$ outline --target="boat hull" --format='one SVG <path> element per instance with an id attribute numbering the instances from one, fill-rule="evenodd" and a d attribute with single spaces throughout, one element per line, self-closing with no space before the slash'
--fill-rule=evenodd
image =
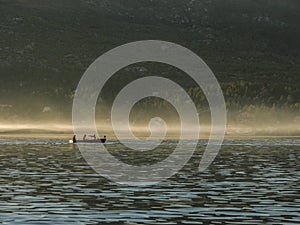
<path id="1" fill-rule="evenodd" d="M 76 143 L 75 143 L 71 140 L 69 140 L 69 143 L 75 144 L 81 143 L 79 144 L 84 143 L 97 143 L 95 144 L 100 143 L 105 143 L 106 141 L 106 139 L 102 138 L 101 139 L 93 140 L 77 140 Z"/>

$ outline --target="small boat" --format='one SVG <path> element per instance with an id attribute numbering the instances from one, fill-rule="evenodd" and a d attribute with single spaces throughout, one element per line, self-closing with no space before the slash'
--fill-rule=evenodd
<path id="1" fill-rule="evenodd" d="M 74 143 L 105 143 L 106 141 L 106 139 L 104 138 L 100 138 L 102 139 L 90 140 L 79 140 Z"/>
<path id="2" fill-rule="evenodd" d="M 69 140 L 70 145 L 71 144 L 84 143 L 105 143 L 107 139 L 106 140 L 106 136 L 102 137 L 104 138 L 94 139 L 88 139 L 80 140 L 76 140 L 75 135 L 72 140 Z"/>

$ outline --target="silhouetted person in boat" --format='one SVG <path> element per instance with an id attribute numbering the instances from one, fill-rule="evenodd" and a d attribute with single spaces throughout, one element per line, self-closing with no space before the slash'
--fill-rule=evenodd
<path id="1" fill-rule="evenodd" d="M 100 139 L 101 143 L 105 143 L 106 141 L 106 136 L 103 136 L 105 137 Z"/>
<path id="2" fill-rule="evenodd" d="M 77 142 L 76 137 L 76 135 L 74 135 L 72 141 L 73 139 L 73 143 L 76 143 Z"/>
<path id="3" fill-rule="evenodd" d="M 84 142 L 86 139 L 86 134 L 84 134 L 83 139 Z"/>
<path id="4" fill-rule="evenodd" d="M 95 141 L 96 139 L 96 135 L 94 134 L 95 135 L 90 135 L 90 137 L 94 138 Z"/>

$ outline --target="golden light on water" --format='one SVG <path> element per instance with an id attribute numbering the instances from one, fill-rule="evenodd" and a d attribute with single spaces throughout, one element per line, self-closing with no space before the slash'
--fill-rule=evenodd
<path id="1" fill-rule="evenodd" d="M 239 137 L 254 136 L 252 137 L 261 136 L 300 136 L 300 125 L 297 123 L 287 123 L 285 124 L 255 124 L 247 125 L 239 124 L 227 125 L 226 130 L 226 137 L 234 136 Z M 73 129 L 72 124 L 68 123 L 41 123 L 15 124 L 17 123 L 10 124 L 0 123 L 0 137 L 4 135 L 9 135 L 9 134 L 18 136 L 19 135 L 35 136 L 38 134 L 52 134 L 59 137 L 61 135 L 62 137 L 66 135 L 69 136 L 73 134 Z M 130 129 L 134 135 L 140 138 L 147 138 L 152 133 L 149 127 L 145 122 L 145 125 L 130 125 Z M 99 122 L 97 125 L 99 137 L 105 135 L 111 139 L 115 139 L 116 137 L 112 128 L 111 124 L 107 122 Z M 181 128 L 179 123 L 169 124 L 169 122 L 165 128 L 156 128 L 159 129 L 166 129 L 167 133 L 166 138 L 176 139 L 179 137 Z M 200 127 L 200 139 L 209 137 L 210 131 L 211 128 L 209 124 L 201 124 Z M 126 130 L 126 124 L 122 127 L 117 127 L 121 132 Z M 194 131 L 193 125 L 191 125 L 190 132 Z"/>

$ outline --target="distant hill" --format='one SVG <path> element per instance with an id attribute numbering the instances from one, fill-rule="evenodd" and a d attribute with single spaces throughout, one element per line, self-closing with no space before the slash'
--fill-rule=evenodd
<path id="1" fill-rule="evenodd" d="M 213 70 L 222 85 L 228 105 L 237 108 L 250 104 L 263 104 L 269 107 L 287 105 L 292 108 L 298 108 L 300 93 L 300 1 L 294 0 L 132 0 L 0 0 L 0 105 L 11 105 L 12 107 L 0 107 L 0 114 L 4 117 L 25 118 L 35 114 L 39 118 L 45 115 L 41 112 L 48 106 L 59 117 L 69 116 L 73 94 L 80 78 L 88 66 L 100 55 L 116 46 L 133 41 L 152 39 L 171 41 L 187 47 L 201 56 Z M 124 83 L 139 75 L 132 72 L 132 78 L 123 76 L 119 83 L 111 82 L 109 92 L 104 93 L 104 99 L 110 101 Z M 189 80 L 181 79 L 178 71 L 177 80 L 190 91 L 195 87 Z M 151 75 L 155 71 L 165 70 L 160 65 L 144 65 L 149 71 L 147 75 Z M 167 69 L 166 75 L 171 77 L 176 72 Z M 123 71 L 119 74 L 130 74 Z"/>

